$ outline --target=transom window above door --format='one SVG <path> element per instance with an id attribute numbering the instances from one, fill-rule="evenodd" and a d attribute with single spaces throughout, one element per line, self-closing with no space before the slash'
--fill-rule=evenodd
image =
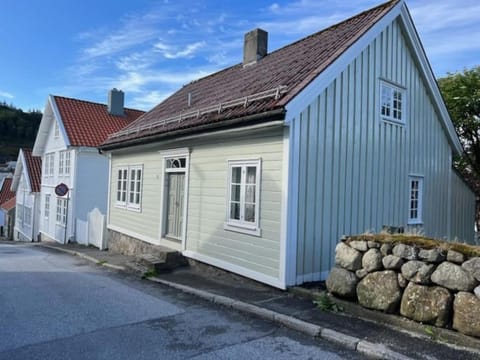
<path id="1" fill-rule="evenodd" d="M 166 167 L 167 171 L 170 170 L 177 170 L 181 169 L 185 170 L 186 168 L 186 158 L 184 157 L 178 157 L 174 158 L 167 158 L 166 161 Z"/>

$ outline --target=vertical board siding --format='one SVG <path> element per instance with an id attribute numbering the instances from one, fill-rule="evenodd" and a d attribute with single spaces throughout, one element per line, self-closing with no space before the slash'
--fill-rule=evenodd
<path id="1" fill-rule="evenodd" d="M 472 190 L 467 186 L 462 178 L 456 173 L 456 172 L 452 172 L 452 189 L 451 230 L 450 239 L 457 241 L 460 240 L 465 241 L 472 244 L 476 244 L 474 230 L 474 225 L 471 220 L 475 215 L 475 196 Z"/>
<path id="2" fill-rule="evenodd" d="M 334 264 L 334 248 L 340 236 L 381 230 L 383 225 L 407 226 L 409 190 L 408 175 L 424 176 L 423 208 L 423 225 L 415 230 L 437 238 L 449 238 L 453 235 L 463 240 L 470 240 L 473 229 L 472 195 L 462 182 L 455 177 L 453 183 L 453 204 L 459 207 L 451 211 L 453 219 L 449 219 L 449 178 L 451 171 L 451 148 L 424 82 L 403 36 L 401 26 L 395 21 L 390 25 L 355 59 L 345 69 L 302 113 L 295 117 L 292 123 L 292 143 L 298 142 L 299 153 L 292 153 L 292 169 L 298 161 L 298 208 L 289 210 L 297 212 L 297 283 L 322 279 Z M 405 109 L 406 125 L 380 120 L 380 79 L 388 81 L 406 89 Z"/>

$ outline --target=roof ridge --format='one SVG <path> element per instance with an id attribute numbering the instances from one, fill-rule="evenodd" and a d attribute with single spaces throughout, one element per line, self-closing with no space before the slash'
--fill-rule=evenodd
<path id="1" fill-rule="evenodd" d="M 103 103 L 96 102 L 89 100 L 80 99 L 69 97 L 58 95 L 50 94 L 55 98 L 60 98 L 68 100 L 72 100 L 85 103 L 89 103 L 94 105 L 107 106 L 107 104 Z M 143 112 L 147 112 L 144 110 L 136 109 L 132 108 L 124 107 L 125 110 L 129 110 Z"/>

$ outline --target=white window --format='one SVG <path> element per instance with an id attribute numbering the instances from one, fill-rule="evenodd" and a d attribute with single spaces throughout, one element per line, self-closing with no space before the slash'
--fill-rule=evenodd
<path id="1" fill-rule="evenodd" d="M 71 152 L 69 151 L 65 151 L 65 175 L 69 175 L 70 173 L 71 161 Z"/>
<path id="2" fill-rule="evenodd" d="M 54 137 L 56 140 L 59 136 L 59 128 L 58 124 L 56 120 L 54 120 Z"/>
<path id="3" fill-rule="evenodd" d="M 409 195 L 409 203 L 408 224 L 422 224 L 422 213 L 423 191 L 423 177 L 415 176 L 409 176 L 409 184 L 410 188 Z"/>
<path id="4" fill-rule="evenodd" d="M 44 217 L 47 218 L 49 218 L 50 210 L 50 195 L 48 194 L 46 195 L 45 196 L 44 213 Z"/>
<path id="5" fill-rule="evenodd" d="M 260 235 L 259 220 L 259 207 L 261 163 L 260 159 L 255 160 L 233 161 L 228 161 L 228 186 L 227 209 L 225 229 L 230 230 L 238 231 L 254 235 Z"/>
<path id="6" fill-rule="evenodd" d="M 141 206 L 142 190 L 143 167 L 141 166 L 131 166 L 119 168 L 117 172 L 117 191 L 116 204 L 117 206 L 126 207 L 129 209 L 140 210 Z"/>
<path id="7" fill-rule="evenodd" d="M 117 204 L 120 205 L 124 205 L 126 204 L 127 196 L 127 192 L 128 172 L 128 168 L 120 168 L 119 170 L 118 168 L 117 179 Z"/>
<path id="8" fill-rule="evenodd" d="M 54 174 L 54 161 L 55 155 L 54 153 L 50 153 L 45 155 L 44 170 L 44 171 L 45 176 L 53 176 Z"/>
<path id="9" fill-rule="evenodd" d="M 70 151 L 66 150 L 68 151 L 61 151 L 59 154 L 59 175 L 69 175 L 70 173 Z"/>
<path id="10" fill-rule="evenodd" d="M 59 198 L 57 198 L 56 218 L 56 222 L 59 224 L 64 225 L 66 224 L 67 216 L 67 199 Z"/>
<path id="11" fill-rule="evenodd" d="M 406 121 L 405 106 L 405 89 L 401 88 L 385 82 L 381 80 L 380 85 L 380 93 L 381 99 L 380 103 L 381 109 L 381 118 L 384 120 L 402 123 L 403 125 Z"/>
<path id="12" fill-rule="evenodd" d="M 65 153 L 66 152 L 62 151 L 59 154 L 59 175 L 63 175 L 64 171 Z"/>

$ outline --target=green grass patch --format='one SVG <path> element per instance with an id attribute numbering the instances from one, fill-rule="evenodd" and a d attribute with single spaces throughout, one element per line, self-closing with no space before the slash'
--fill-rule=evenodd
<path id="1" fill-rule="evenodd" d="M 346 242 L 347 244 L 352 241 L 356 240 L 373 241 L 380 243 L 387 243 L 396 244 L 401 243 L 426 249 L 432 249 L 437 248 L 445 251 L 452 250 L 459 252 L 469 257 L 476 257 L 480 256 L 480 246 L 471 245 L 462 243 L 443 241 L 430 238 L 421 235 L 409 234 L 394 234 L 380 233 L 378 234 L 364 234 L 347 237 Z"/>
<path id="2" fill-rule="evenodd" d="M 333 301 L 332 300 L 330 296 L 326 293 L 323 294 L 318 296 L 318 298 L 312 302 L 322 311 L 337 312 L 342 312 L 344 311 L 343 307 L 342 307 Z"/>
<path id="3" fill-rule="evenodd" d="M 146 279 L 157 276 L 158 274 L 158 272 L 154 269 L 153 268 L 147 271 L 142 275 L 142 279 Z"/>

